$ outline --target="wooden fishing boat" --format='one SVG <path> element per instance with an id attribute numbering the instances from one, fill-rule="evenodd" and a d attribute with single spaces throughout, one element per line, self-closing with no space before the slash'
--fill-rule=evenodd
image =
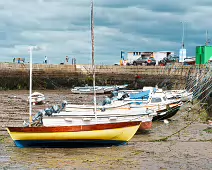
<path id="1" fill-rule="evenodd" d="M 17 147 L 23 148 L 24 147 L 80 147 L 85 146 L 83 147 L 94 146 L 103 146 L 118 145 L 123 144 L 129 141 L 134 135 L 137 131 L 140 125 L 141 121 L 136 121 L 132 122 L 126 122 L 116 123 L 100 124 L 88 125 L 70 126 L 40 127 L 8 127 L 7 130 Z"/>

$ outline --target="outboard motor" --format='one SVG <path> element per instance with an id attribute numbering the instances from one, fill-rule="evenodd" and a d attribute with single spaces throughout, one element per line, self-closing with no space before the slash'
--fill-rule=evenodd
<path id="1" fill-rule="evenodd" d="M 109 104 L 111 104 L 111 99 L 110 98 L 106 96 L 102 103 L 102 106 Z"/>
<path id="2" fill-rule="evenodd" d="M 122 96 L 117 100 L 123 100 L 128 97 L 129 97 L 128 93 L 124 92 L 123 92 Z"/>
<path id="3" fill-rule="evenodd" d="M 113 90 L 115 91 L 111 92 L 111 97 L 110 95 L 111 98 L 119 96 L 118 95 L 118 91 L 117 90 Z"/>
<path id="4" fill-rule="evenodd" d="M 47 116 L 51 116 L 53 112 L 53 109 L 51 107 L 50 109 L 48 108 L 46 109 L 44 109 L 46 117 Z"/>
<path id="5" fill-rule="evenodd" d="M 62 103 L 62 105 L 61 110 L 62 110 L 66 107 L 67 103 L 68 102 L 64 100 Z"/>
<path id="6" fill-rule="evenodd" d="M 32 121 L 31 125 L 37 127 L 35 126 L 39 126 L 43 125 L 43 121 L 42 120 L 43 116 L 43 112 L 41 111 L 40 110 L 37 114 L 36 113 L 32 119 Z M 27 121 L 24 121 L 23 126 L 25 127 L 29 127 L 30 123 L 29 121 L 25 122 Z"/>

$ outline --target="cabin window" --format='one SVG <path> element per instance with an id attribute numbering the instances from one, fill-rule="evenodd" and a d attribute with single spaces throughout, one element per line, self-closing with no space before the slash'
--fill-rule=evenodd
<path id="1" fill-rule="evenodd" d="M 159 98 L 152 98 L 151 103 L 155 103 L 162 102 L 161 98 L 157 97 Z"/>
<path id="2" fill-rule="evenodd" d="M 163 100 L 166 101 L 166 97 L 163 97 Z"/>
<path id="3" fill-rule="evenodd" d="M 136 52 L 133 52 L 134 57 L 136 54 Z"/>

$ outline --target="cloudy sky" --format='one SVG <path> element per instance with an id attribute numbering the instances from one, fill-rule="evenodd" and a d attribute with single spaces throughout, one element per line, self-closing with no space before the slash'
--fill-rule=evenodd
<path id="1" fill-rule="evenodd" d="M 120 58 L 120 51 L 173 51 L 178 54 L 182 39 L 182 20 L 185 24 L 185 46 L 189 56 L 195 55 L 195 46 L 205 44 L 205 36 L 206 28 L 209 32 L 209 38 L 212 33 L 212 24 L 211 20 L 212 12 L 212 0 L 188 0 L 184 1 L 174 0 L 94 0 L 95 20 L 95 60 L 96 64 L 111 64 L 119 62 Z M 43 50 L 33 52 L 33 59 L 34 63 L 42 63 L 46 54 L 50 63 L 57 64 L 64 61 L 67 54 L 70 58 L 75 57 L 78 64 L 87 64 L 91 63 L 90 5 L 90 0 L 0 0 L 0 62 L 11 62 L 14 57 L 25 57 L 28 62 L 29 56 L 27 49 L 29 45 L 39 45 Z"/>

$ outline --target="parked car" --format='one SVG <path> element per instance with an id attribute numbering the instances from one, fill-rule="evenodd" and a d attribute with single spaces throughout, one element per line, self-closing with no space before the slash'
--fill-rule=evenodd
<path id="1" fill-rule="evenodd" d="M 183 64 L 186 65 L 195 65 L 196 61 L 195 58 L 185 58 Z"/>
<path id="2" fill-rule="evenodd" d="M 160 60 L 158 64 L 164 66 L 169 63 L 169 64 L 173 63 L 178 62 L 179 58 L 178 56 L 170 56 L 166 57 L 161 60 Z"/>
<path id="3" fill-rule="evenodd" d="M 156 60 L 152 57 L 146 56 L 144 56 L 137 59 L 138 60 L 133 61 L 133 65 L 156 65 Z"/>

